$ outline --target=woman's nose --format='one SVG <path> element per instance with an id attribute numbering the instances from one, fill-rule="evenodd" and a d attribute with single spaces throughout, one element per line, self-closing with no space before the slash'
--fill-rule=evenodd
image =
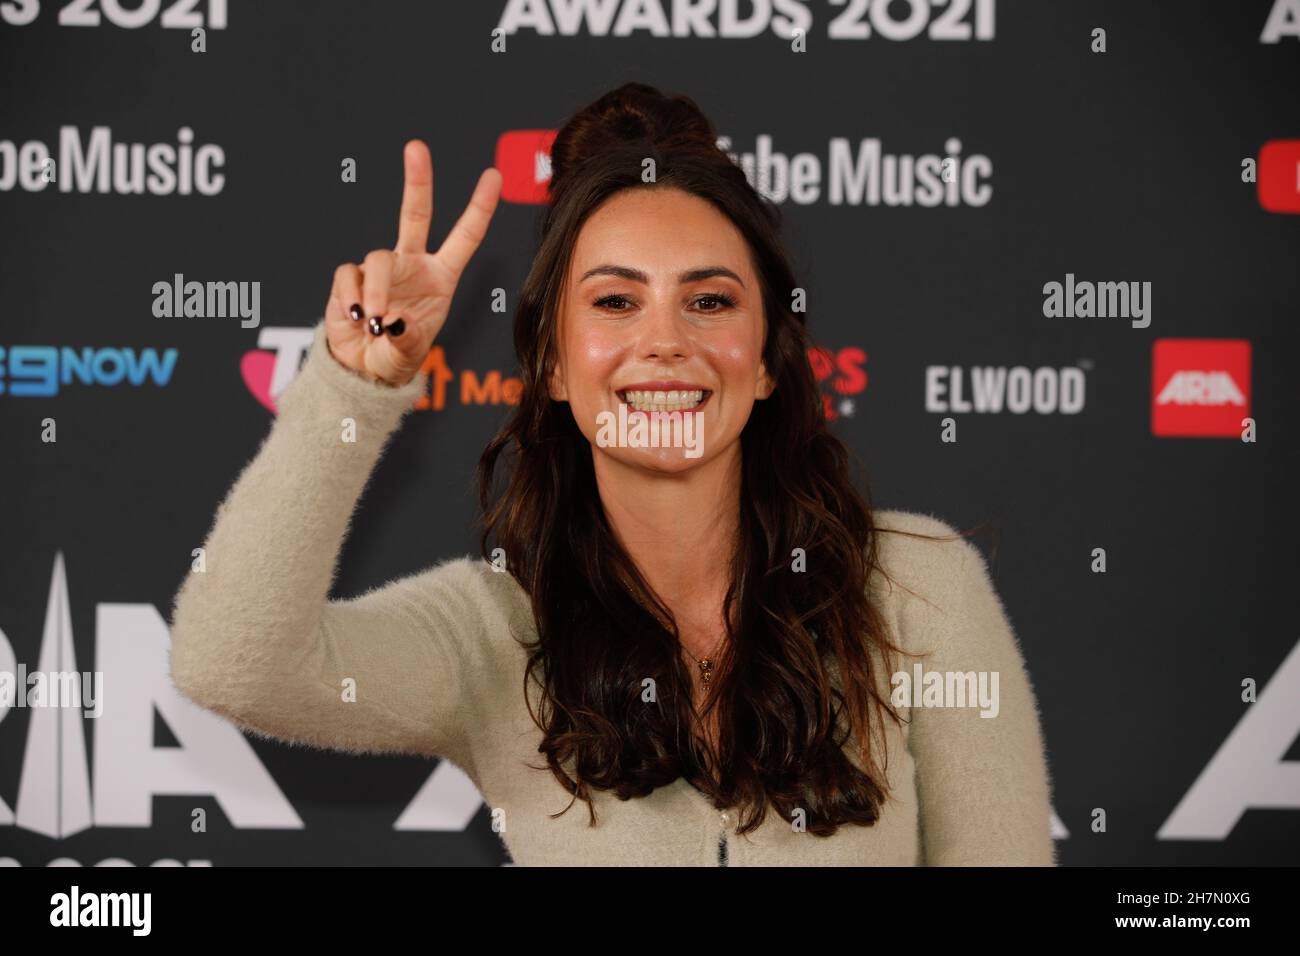
<path id="1" fill-rule="evenodd" d="M 643 315 L 642 322 L 638 323 L 640 336 L 639 349 L 642 356 L 661 359 L 685 357 L 689 350 L 689 329 L 676 304 L 670 301 L 651 301 Z"/>

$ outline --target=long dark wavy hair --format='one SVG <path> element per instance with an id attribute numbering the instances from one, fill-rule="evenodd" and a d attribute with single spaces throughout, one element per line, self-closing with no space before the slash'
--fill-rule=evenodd
<path id="1" fill-rule="evenodd" d="M 539 246 L 514 313 L 514 339 L 523 386 L 520 402 L 481 456 L 478 472 L 483 554 L 503 547 L 508 570 L 529 596 L 537 631 L 523 680 L 526 699 L 531 677 L 542 693 L 528 708 L 545 737 L 538 748 L 556 779 L 595 816 L 591 789 L 612 791 L 620 800 L 643 796 L 684 776 L 722 807 L 743 807 L 739 833 L 756 830 L 771 807 L 786 821 L 803 809 L 808 832 L 828 836 L 844 823 L 873 825 L 888 794 L 884 736 L 871 728 L 899 717 L 874 680 L 897 652 L 866 586 L 878 559 L 870 495 L 854 489 L 846 446 L 829 431 L 809 357 L 804 313 L 791 311 L 795 277 L 780 239 L 780 212 L 750 185 L 743 171 L 718 147 L 716 130 L 692 99 L 630 82 L 600 97 L 566 121 L 553 143 L 550 200 L 541 213 Z M 548 376 L 556 360 L 558 305 L 583 222 L 605 201 L 623 190 L 678 188 L 712 203 L 736 225 L 748 242 L 761 283 L 767 330 L 762 356 L 776 386 L 770 398 L 756 402 L 743 433 L 739 535 L 723 610 L 729 635 L 701 716 L 696 714 L 690 668 L 682 658 L 674 615 L 653 592 L 611 530 L 597 492 L 590 446 L 566 405 L 548 394 Z M 719 727 L 716 753 L 692 728 L 716 709 Z M 807 555 L 808 573 L 792 572 L 795 548 Z M 645 158 L 655 159 L 655 182 L 641 179 Z M 647 678 L 654 680 L 654 702 L 644 692 Z"/>

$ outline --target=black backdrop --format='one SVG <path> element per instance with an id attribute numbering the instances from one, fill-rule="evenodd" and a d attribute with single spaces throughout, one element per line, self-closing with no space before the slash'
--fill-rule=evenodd
<path id="1" fill-rule="evenodd" d="M 507 131 L 555 129 L 569 112 L 630 78 L 694 96 L 737 152 L 811 153 L 821 168 L 817 197 L 781 201 L 817 341 L 828 351 L 827 412 L 863 461 L 878 506 L 932 513 L 963 527 L 988 520 L 998 535 L 981 539 L 1040 695 L 1053 781 L 1063 864 L 1295 863 L 1300 855 L 1300 648 L 1291 599 L 1296 591 L 1295 394 L 1300 217 L 1264 207 L 1249 166 L 1277 139 L 1257 170 L 1274 194 L 1296 198 L 1300 10 L 1279 2 L 867 3 L 711 2 L 759 25 L 753 36 L 615 30 L 589 18 L 545 32 L 513 18 L 568 3 L 196 3 L 97 0 L 85 26 L 58 1 L 0 3 L 4 100 L 1 129 L 0 493 L 6 506 L 0 561 L 0 666 L 104 672 L 103 715 L 15 707 L 0 711 L 0 859 L 8 863 L 500 863 L 507 859 L 484 806 L 458 770 L 418 759 L 352 758 L 247 739 L 177 697 L 166 682 L 166 615 L 218 502 L 269 428 L 270 373 L 297 369 L 290 341 L 320 317 L 334 265 L 394 241 L 403 141 L 418 136 L 431 144 L 436 174 L 434 241 L 440 241 Z M 439 346 L 451 375 L 443 406 L 412 413 L 362 501 L 336 591 L 343 596 L 475 548 L 470 478 L 479 451 L 504 414 L 512 365 L 508 315 L 490 309 L 496 287 L 513 303 L 534 247 L 536 205 L 504 202 L 464 279 Z M 117 143 L 209 146 L 210 191 L 102 192 L 62 161 L 52 183 L 39 183 L 41 144 L 58 160 L 64 136 L 88 151 L 99 126 Z M 984 190 L 939 207 L 833 196 L 836 150 L 943 156 L 955 137 Z M 1040 383 L 1083 379 L 1078 411 L 965 411 L 952 388 L 1022 366 Z M 232 318 L 157 318 L 152 288 L 182 273 L 187 280 L 260 282 L 260 327 Z M 1150 283 L 1150 319 L 1045 316 L 1044 285 L 1085 281 Z M 150 351 L 175 360 L 169 376 L 114 380 L 121 362 Z M 806 11 L 807 51 L 793 52 L 782 14 Z M 618 16 L 673 6 L 608 3 Z M 503 52 L 492 51 L 493 28 L 514 23 Z M 207 28 L 200 54 L 186 16 Z M 341 163 L 356 159 L 356 182 L 342 182 Z M 1243 418 L 1255 420 L 1255 441 L 1240 439 Z M 852 21 L 870 35 L 839 36 Z M 941 440 L 950 415 L 958 441 Z"/>

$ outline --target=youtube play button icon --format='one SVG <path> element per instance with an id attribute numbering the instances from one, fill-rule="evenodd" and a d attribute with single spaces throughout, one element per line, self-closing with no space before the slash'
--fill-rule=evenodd
<path id="1" fill-rule="evenodd" d="M 1257 192 L 1261 207 L 1267 211 L 1278 213 L 1300 213 L 1300 140 L 1273 140 L 1264 144 L 1259 153 L 1257 176 Z"/>
<path id="2" fill-rule="evenodd" d="M 503 181 L 501 199 L 506 202 L 525 204 L 544 204 L 548 202 L 551 173 L 550 150 L 557 135 L 557 129 L 509 130 L 501 134 L 496 145 L 494 166 L 502 173 Z"/>

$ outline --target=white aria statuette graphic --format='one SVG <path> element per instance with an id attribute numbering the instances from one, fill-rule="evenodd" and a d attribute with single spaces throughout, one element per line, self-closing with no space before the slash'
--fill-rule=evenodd
<path id="1" fill-rule="evenodd" d="M 60 707 L 32 709 L 30 715 L 24 762 L 17 801 L 17 824 L 25 829 L 58 839 L 66 838 L 92 826 L 91 794 L 81 710 Z M 61 551 L 55 558 L 40 651 L 38 667 L 43 673 L 77 671 L 73 640 L 65 565 Z"/>

